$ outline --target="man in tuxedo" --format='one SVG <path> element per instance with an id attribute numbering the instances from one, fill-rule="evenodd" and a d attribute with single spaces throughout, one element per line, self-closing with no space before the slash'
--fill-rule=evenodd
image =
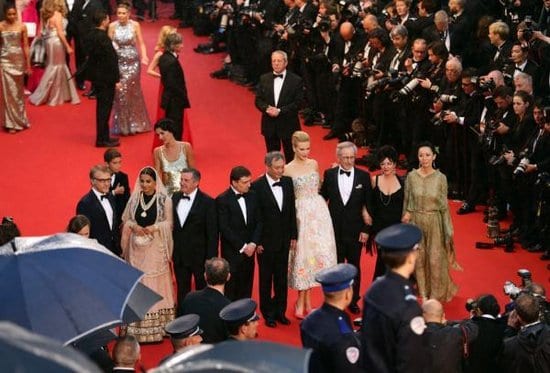
<path id="1" fill-rule="evenodd" d="M 203 343 L 214 343 L 221 342 L 227 339 L 227 331 L 223 322 L 219 316 L 219 312 L 230 303 L 230 300 L 224 296 L 225 286 L 230 277 L 230 269 L 229 264 L 225 259 L 218 257 L 214 257 L 205 261 L 204 268 L 205 268 L 204 275 L 207 285 L 204 289 L 189 293 L 183 301 L 180 308 L 183 314 L 196 314 L 200 316 L 200 321 L 199 325 L 203 332 Z"/>
<path id="2" fill-rule="evenodd" d="M 493 56 L 489 66 L 490 70 L 502 70 L 505 65 L 509 63 L 511 54 L 512 44 L 508 39 L 510 33 L 510 29 L 508 25 L 501 21 L 496 21 L 489 26 L 489 39 L 491 44 L 495 47 Z"/>
<path id="3" fill-rule="evenodd" d="M 261 76 L 256 95 L 255 105 L 262 114 L 261 125 L 261 132 L 264 137 L 267 151 L 279 151 L 282 145 L 286 161 L 293 158 L 293 150 L 291 141 L 291 137 L 294 132 L 300 129 L 300 125 L 298 116 L 298 112 L 303 96 L 303 86 L 302 79 L 297 75 L 287 70 L 288 60 L 286 52 L 279 50 L 272 52 L 271 59 L 273 73 L 267 73 Z"/>
<path id="4" fill-rule="evenodd" d="M 285 325 L 291 324 L 285 315 L 287 304 L 287 282 L 289 250 L 294 250 L 296 245 L 297 231 L 294 188 L 291 177 L 283 176 L 285 163 L 284 155 L 280 152 L 276 151 L 266 154 L 264 161 L 266 168 L 266 173 L 252 183 L 252 189 L 257 193 L 263 224 L 261 239 L 256 250 L 259 267 L 259 277 L 260 309 L 268 327 L 275 327 L 277 321 Z"/>
<path id="5" fill-rule="evenodd" d="M 90 234 L 90 238 L 94 238 L 102 245 L 117 255 L 121 254 L 119 228 L 116 223 L 117 219 L 115 201 L 113 196 L 109 191 L 111 179 L 111 173 L 109 169 L 106 165 L 97 165 L 91 168 L 89 175 L 92 188 L 88 193 L 81 198 L 76 207 L 76 214 L 84 215 L 91 221 Z"/>
<path id="6" fill-rule="evenodd" d="M 257 195 L 250 190 L 251 182 L 251 172 L 243 166 L 236 166 L 230 172 L 230 187 L 216 198 L 216 202 L 218 217 L 218 223 L 221 241 L 221 255 L 229 262 L 231 270 L 231 277 L 226 286 L 226 296 L 233 301 L 238 299 L 251 298 L 254 274 L 254 255 L 261 237 L 262 227 L 261 215 Z"/>
<path id="7" fill-rule="evenodd" d="M 128 176 L 127 174 L 121 171 L 122 155 L 118 149 L 110 148 L 104 152 L 104 160 L 111 172 L 110 194 L 111 192 L 115 199 L 115 203 L 117 219 L 117 226 L 121 226 L 121 218 L 130 196 L 130 190 Z"/>
<path id="8" fill-rule="evenodd" d="M 182 47 L 182 36 L 176 33 L 172 33 L 167 36 L 164 47 L 165 51 L 159 59 L 159 69 L 161 76 L 161 81 L 164 88 L 161 99 L 161 106 L 165 111 L 166 118 L 172 119 L 176 125 L 178 132 L 173 135 L 177 140 L 182 141 L 183 129 L 183 123 L 184 109 L 190 108 L 190 103 L 188 97 L 183 69 L 180 64 L 178 58 L 178 54 Z"/>
<path id="9" fill-rule="evenodd" d="M 355 167 L 356 147 L 352 142 L 342 142 L 337 145 L 336 152 L 338 160 L 338 166 L 325 171 L 323 179 L 324 180 L 321 191 L 322 196 L 327 200 L 334 230 L 337 249 L 337 259 L 339 263 L 347 262 L 354 265 L 359 271 L 353 285 L 353 299 L 348 308 L 354 314 L 358 314 L 360 310 L 357 303 L 360 297 L 359 293 L 361 280 L 360 259 L 362 248 L 366 243 L 368 238 L 366 222 L 371 223 L 367 203 L 370 199 L 371 188 L 370 174 Z M 367 209 L 364 220 L 363 217 L 364 209 Z"/>
<path id="10" fill-rule="evenodd" d="M 93 18 L 96 28 L 90 32 L 87 43 L 88 51 L 88 59 L 85 71 L 85 75 L 92 83 L 96 92 L 97 101 L 96 104 L 96 147 L 111 147 L 120 145 L 118 139 L 110 138 L 109 133 L 109 121 L 115 93 L 115 88 L 120 88 L 120 78 L 117 54 L 113 47 L 112 41 L 108 36 L 106 32 L 109 24 L 109 16 L 102 10 L 97 10 L 94 14 Z"/>
<path id="11" fill-rule="evenodd" d="M 180 191 L 175 193 L 172 197 L 174 222 L 173 233 L 174 246 L 173 259 L 178 291 L 178 315 L 182 314 L 181 309 L 182 301 L 191 290 L 191 277 L 194 277 L 195 287 L 198 291 L 206 286 L 204 275 L 204 264 L 206 259 L 217 256 L 218 240 L 217 222 L 215 200 L 199 189 L 201 175 L 199 171 L 192 168 L 182 170 L 180 184 Z"/>

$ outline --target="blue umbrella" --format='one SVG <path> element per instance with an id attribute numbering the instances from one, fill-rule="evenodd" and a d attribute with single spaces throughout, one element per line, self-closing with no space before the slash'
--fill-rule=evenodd
<path id="1" fill-rule="evenodd" d="M 38 238 L 16 239 L 0 248 L 0 319 L 8 320 L 33 332 L 53 338 L 65 344 L 72 343 L 97 332 L 120 325 L 124 320 L 124 314 L 137 314 L 127 310 L 127 305 L 139 283 L 143 273 L 112 254 L 97 242 L 72 234 L 61 234 L 53 236 Z M 148 297 L 152 303 L 140 308 L 147 310 L 158 300 Z"/>

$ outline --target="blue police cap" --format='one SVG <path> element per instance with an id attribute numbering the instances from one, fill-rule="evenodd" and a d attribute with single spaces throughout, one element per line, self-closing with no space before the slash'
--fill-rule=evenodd
<path id="1" fill-rule="evenodd" d="M 416 226 L 412 224 L 405 224 L 401 223 L 393 225 L 382 230 L 376 235 L 375 240 L 376 243 L 381 250 L 388 252 L 406 252 L 418 249 L 416 245 L 420 242 L 422 235 L 421 230 Z"/>
<path id="2" fill-rule="evenodd" d="M 228 323 L 243 324 L 247 322 L 255 321 L 259 319 L 259 316 L 255 312 L 257 305 L 255 301 L 249 298 L 245 298 L 233 302 L 226 306 L 220 311 L 219 315 L 221 319 Z"/>
<path id="3" fill-rule="evenodd" d="M 351 286 L 357 274 L 357 269 L 354 265 L 346 263 L 341 263 L 316 273 L 315 280 L 321 284 L 324 292 L 336 292 L 347 288 Z"/>
<path id="4" fill-rule="evenodd" d="M 177 339 L 182 339 L 199 334 L 202 334 L 203 331 L 199 328 L 200 316 L 196 314 L 189 314 L 177 318 L 172 321 L 165 326 L 165 330 L 172 338 Z"/>

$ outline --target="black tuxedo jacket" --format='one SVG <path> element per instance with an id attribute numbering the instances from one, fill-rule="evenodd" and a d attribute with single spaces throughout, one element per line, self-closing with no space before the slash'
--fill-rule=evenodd
<path id="1" fill-rule="evenodd" d="M 77 35 L 81 37 L 84 37 L 95 28 L 93 21 L 94 13 L 103 8 L 98 0 L 90 0 L 86 5 L 86 0 L 75 0 L 72 8 L 67 15 L 68 22 L 67 29 L 67 34 L 71 36 Z M 69 8 L 67 5 L 67 11 Z"/>
<path id="2" fill-rule="evenodd" d="M 120 226 L 122 214 L 123 213 L 130 196 L 130 192 L 129 181 L 127 174 L 121 171 L 115 174 L 114 183 L 110 188 L 110 192 L 119 185 L 124 187 L 124 193 L 120 195 L 113 195 L 115 201 L 117 216 L 118 220 L 117 221 L 119 226 Z"/>
<path id="3" fill-rule="evenodd" d="M 120 232 L 119 227 L 116 223 L 119 218 L 117 217 L 115 200 L 111 193 L 107 196 L 113 210 L 113 225 L 112 229 L 110 228 L 106 214 L 100 202 L 92 190 L 81 198 L 77 205 L 76 210 L 77 214 L 85 215 L 89 219 L 91 224 L 90 229 L 90 238 L 94 238 L 101 244 L 117 255 L 120 255 L 121 251 L 120 244 Z"/>
<path id="4" fill-rule="evenodd" d="M 489 66 L 490 70 L 502 70 L 505 65 L 510 63 L 511 50 L 513 45 L 508 39 L 501 47 L 498 57 L 496 59 L 494 58 L 498 50 L 499 49 L 493 46 L 490 63 Z"/>
<path id="5" fill-rule="evenodd" d="M 106 31 L 95 27 L 89 34 L 86 44 L 88 48 L 87 52 L 88 58 L 85 73 L 86 79 L 91 81 L 95 84 L 104 86 L 113 85 L 119 82 L 120 78 L 117 53 L 113 47 L 112 41 L 108 36 Z"/>
<path id="6" fill-rule="evenodd" d="M 262 217 L 262 231 L 260 243 L 266 251 L 275 250 L 288 250 L 290 241 L 297 238 L 297 228 L 295 204 L 295 197 L 293 183 L 290 177 L 284 176 L 280 179 L 283 196 L 282 210 L 279 209 L 277 202 L 265 175 L 252 182 L 252 188 L 258 197 L 259 204 Z"/>
<path id="7" fill-rule="evenodd" d="M 176 106 L 182 109 L 190 107 L 183 70 L 177 58 L 170 52 L 164 52 L 159 61 L 159 68 L 161 76 L 161 81 L 164 87 L 164 88 L 161 100 L 161 107 L 165 109 L 170 106 L 172 107 Z"/>
<path id="8" fill-rule="evenodd" d="M 329 57 L 332 63 L 342 66 L 344 58 L 348 64 L 359 52 L 363 52 L 368 41 L 365 33 L 358 29 L 350 41 L 350 46 L 346 55 L 345 50 L 345 41 L 338 35 L 330 39 L 334 39 L 334 46 L 331 51 L 332 51 Z"/>
<path id="9" fill-rule="evenodd" d="M 280 138 L 290 138 L 295 131 L 300 129 L 300 124 L 298 115 L 298 111 L 303 98 L 303 83 L 302 78 L 286 69 L 286 75 L 282 86 L 277 105 L 275 105 L 274 88 L 274 78 L 272 72 L 261 75 L 257 90 L 255 101 L 255 105 L 262 114 L 261 121 L 261 134 L 267 137 L 277 136 Z M 281 111 L 277 117 L 270 117 L 265 111 L 269 105 L 279 108 Z"/>
<path id="10" fill-rule="evenodd" d="M 525 66 L 521 72 L 525 73 L 531 76 L 535 85 L 538 77 L 538 70 L 539 66 L 534 62 L 530 60 L 527 60 L 527 62 Z M 516 68 L 515 64 L 511 63 L 510 63 L 505 70 L 504 73 L 513 76 L 516 70 Z"/>
<path id="11" fill-rule="evenodd" d="M 173 233 L 174 247 L 173 256 L 174 266 L 204 266 L 204 261 L 217 255 L 218 251 L 218 234 L 215 200 L 198 189 L 196 195 L 186 220 L 182 227 L 181 222 L 177 213 L 177 209 L 179 202 L 183 196 L 183 192 L 177 192 L 172 195 L 174 224 Z"/>
<path id="12" fill-rule="evenodd" d="M 335 236 L 337 242 L 346 241 L 357 241 L 359 237 L 360 232 L 367 232 L 367 227 L 362 218 L 362 209 L 365 205 L 368 208 L 372 188 L 369 173 L 357 168 L 354 169 L 354 176 L 352 192 L 347 203 L 344 206 L 340 193 L 338 183 L 339 167 L 335 167 L 325 171 L 321 191 L 322 196 L 328 201 L 328 205 L 334 228 Z"/>
<path id="13" fill-rule="evenodd" d="M 471 16 L 464 12 L 459 16 L 455 18 L 454 22 L 450 22 L 449 27 L 451 43 L 451 47 L 449 52 L 455 56 L 459 56 L 463 57 L 466 55 L 468 46 L 470 42 L 473 29 L 471 22 Z"/>
<path id="14" fill-rule="evenodd" d="M 246 224 L 236 196 L 232 189 L 230 187 L 216 198 L 216 202 L 218 218 L 218 224 L 221 241 L 221 251 L 222 257 L 228 261 L 232 271 L 247 257 L 246 254 L 239 252 L 244 245 L 252 242 L 258 244 L 261 238 L 262 226 L 261 216 L 257 196 L 252 190 L 244 196 L 246 202 L 247 218 Z"/>

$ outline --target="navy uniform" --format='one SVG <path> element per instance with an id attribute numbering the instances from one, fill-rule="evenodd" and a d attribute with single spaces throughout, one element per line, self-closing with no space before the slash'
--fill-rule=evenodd
<path id="1" fill-rule="evenodd" d="M 169 335 L 172 340 L 181 340 L 198 335 L 200 335 L 204 332 L 200 329 L 199 322 L 200 324 L 200 316 L 196 314 L 188 314 L 177 318 L 172 321 L 165 326 L 165 332 Z M 161 364 L 179 351 L 174 351 L 172 354 L 167 356 L 161 360 L 159 364 Z"/>
<path id="2" fill-rule="evenodd" d="M 421 309 L 414 294 L 411 282 L 406 278 L 394 271 L 389 270 L 386 275 L 378 278 L 367 292 L 364 298 L 364 309 L 362 321 L 361 339 L 364 364 L 366 371 L 379 373 L 392 372 L 421 372 L 425 371 L 424 359 L 426 355 L 424 332 L 426 328 Z M 417 249 L 421 236 L 421 232 L 419 228 L 411 224 L 395 224 L 379 232 L 375 239 L 380 251 L 406 254 Z"/>
<path id="3" fill-rule="evenodd" d="M 300 328 L 303 347 L 313 349 L 310 365 L 310 371 L 319 372 L 351 372 L 362 371 L 362 365 L 360 341 L 352 327 L 351 321 L 347 313 L 342 309 L 333 306 L 325 301 L 322 307 L 312 312 L 301 324 Z M 330 293 L 350 289 L 358 272 L 352 264 L 343 263 L 319 272 L 316 276 L 316 281 L 321 283 L 324 293 Z"/>
<path id="4" fill-rule="evenodd" d="M 226 306 L 220 311 L 219 316 L 226 324 L 228 326 L 232 325 L 235 326 L 240 326 L 260 319 L 256 312 L 257 304 L 255 301 L 250 298 L 245 298 L 238 300 L 231 303 Z M 230 335 L 229 339 L 237 340 L 234 335 Z"/>

